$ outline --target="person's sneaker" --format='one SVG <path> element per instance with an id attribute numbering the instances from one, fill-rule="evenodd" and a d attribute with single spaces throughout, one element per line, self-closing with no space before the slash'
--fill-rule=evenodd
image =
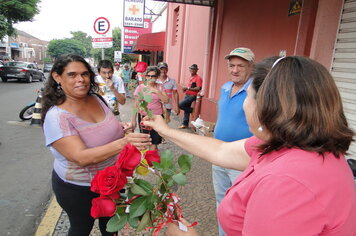
<path id="1" fill-rule="evenodd" d="M 181 129 L 185 129 L 189 127 L 185 125 L 181 125 L 181 126 L 177 128 Z"/>

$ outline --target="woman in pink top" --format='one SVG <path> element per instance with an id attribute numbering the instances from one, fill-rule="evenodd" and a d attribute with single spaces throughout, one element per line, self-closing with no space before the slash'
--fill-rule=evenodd
<path id="1" fill-rule="evenodd" d="M 69 236 L 89 235 L 92 229 L 94 221 L 90 214 L 92 200 L 100 195 L 90 191 L 90 184 L 94 176 L 98 171 L 115 164 L 117 156 L 127 143 L 131 143 L 139 149 L 144 149 L 151 144 L 147 134 L 134 133 L 124 134 L 128 126 L 119 122 L 104 102 L 95 93 L 98 88 L 94 80 L 95 75 L 90 66 L 81 56 L 70 54 L 57 59 L 54 64 L 44 89 L 42 101 L 42 114 L 43 128 L 46 144 L 49 148 L 54 158 L 54 168 L 52 174 L 52 185 L 54 193 L 59 204 L 66 212 L 70 221 Z M 117 234 L 106 232 L 106 225 L 109 219 L 110 218 L 99 218 L 99 225 L 102 235 L 109 236 Z"/>
<path id="2" fill-rule="evenodd" d="M 226 143 L 215 139 L 187 133 L 169 128 L 161 117 L 156 117 L 152 120 L 144 121 L 144 125 L 150 126 L 155 129 L 163 136 L 195 155 L 219 166 L 244 171 L 227 192 L 218 209 L 218 219 L 224 231 L 230 236 L 246 235 L 259 236 L 310 236 L 314 235 L 341 236 L 356 236 L 356 191 L 352 173 L 344 157 L 355 134 L 348 126 L 343 110 L 341 98 L 333 78 L 324 66 L 313 60 L 304 57 L 292 56 L 279 59 L 269 58 L 256 65 L 252 75 L 253 79 L 248 89 L 248 94 L 244 104 L 245 113 L 250 129 L 254 136 L 249 139 Z M 180 231 L 175 223 L 168 226 L 168 235 L 199 235 L 194 229 L 189 227 L 187 232 Z M 183 224 L 190 224 L 183 219 Z"/>
<path id="3" fill-rule="evenodd" d="M 153 114 L 151 115 L 163 115 L 163 103 L 168 103 L 169 99 L 163 88 L 161 84 L 156 83 L 156 79 L 157 80 L 160 74 L 160 70 L 155 66 L 151 66 L 147 68 L 145 73 L 146 83 L 144 84 L 140 84 L 136 89 L 134 93 L 135 99 L 135 110 L 138 112 L 135 112 L 132 119 L 132 123 L 135 128 L 137 124 L 136 119 L 138 113 L 138 121 L 141 134 L 142 133 L 149 133 L 151 137 L 152 144 L 149 149 L 152 150 L 156 150 L 158 145 L 162 142 L 162 137 L 154 130 L 150 129 L 150 130 L 142 128 L 141 121 L 143 117 L 147 116 L 146 112 L 139 109 L 138 105 L 139 103 L 139 99 L 143 99 L 144 97 L 148 97 L 152 100 L 148 103 L 147 108 L 151 110 Z"/>

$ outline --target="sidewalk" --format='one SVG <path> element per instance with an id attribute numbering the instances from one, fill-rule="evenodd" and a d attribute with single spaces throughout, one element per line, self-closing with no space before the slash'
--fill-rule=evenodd
<path id="1" fill-rule="evenodd" d="M 181 200 L 180 204 L 182 208 L 184 217 L 191 222 L 198 222 L 196 229 L 200 235 L 209 236 L 213 236 L 218 235 L 215 200 L 213 189 L 211 173 L 211 164 L 198 158 L 194 157 L 191 171 L 187 175 L 187 184 L 184 186 L 178 189 L 177 193 Z M 60 210 L 59 218 L 55 219 L 53 225 L 53 234 L 36 234 L 36 236 L 66 236 L 69 228 L 69 222 L 66 213 Z M 120 107 L 121 111 L 121 119 L 123 122 L 127 122 L 131 120 L 133 108 L 133 99 L 128 99 L 125 105 Z M 188 153 L 167 140 L 167 142 L 158 146 L 160 150 L 171 150 L 175 158 L 178 158 L 180 154 Z M 173 127 L 179 127 L 181 118 L 172 114 L 170 126 Z M 97 236 L 101 235 L 96 223 L 95 226 L 90 236 Z M 129 235 L 149 235 L 144 233 L 134 234 L 136 233 L 129 233 Z M 126 231 L 122 231 L 120 235 L 126 235 Z M 193 132 L 190 130 L 186 129 L 185 132 Z M 47 212 L 51 211 L 50 206 Z M 163 231 L 159 235 L 164 235 Z"/>

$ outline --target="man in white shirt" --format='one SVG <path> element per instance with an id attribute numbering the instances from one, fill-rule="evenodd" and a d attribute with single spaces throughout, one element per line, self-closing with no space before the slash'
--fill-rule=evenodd
<path id="1" fill-rule="evenodd" d="M 115 76 L 113 67 L 112 63 L 108 60 L 101 60 L 98 65 L 98 76 L 96 76 L 95 80 L 99 87 L 99 93 L 105 100 L 108 105 L 115 115 L 119 115 L 119 104 L 124 105 L 126 101 L 125 91 L 124 84 L 121 77 Z"/>

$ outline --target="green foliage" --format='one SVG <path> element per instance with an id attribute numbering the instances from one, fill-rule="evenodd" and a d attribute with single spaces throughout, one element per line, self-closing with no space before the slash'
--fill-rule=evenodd
<path id="1" fill-rule="evenodd" d="M 178 164 L 179 168 L 177 168 L 173 160 L 173 155 L 171 151 L 164 151 L 160 157 L 160 163 L 153 162 L 153 169 L 151 173 L 156 177 L 156 183 L 151 183 L 145 180 L 135 177 L 131 183 L 127 185 L 126 189 L 127 193 L 127 199 L 131 199 L 129 210 L 127 214 L 123 208 L 118 206 L 116 214 L 108 223 L 107 228 L 112 232 L 117 232 L 112 230 L 117 230 L 123 228 L 122 223 L 126 222 L 139 233 L 147 227 L 155 227 L 169 214 L 177 216 L 176 207 L 172 213 L 168 207 L 168 205 L 177 204 L 171 194 L 173 192 L 172 187 L 175 185 L 185 185 L 186 181 L 186 173 L 190 171 L 192 162 L 192 155 L 181 155 L 178 159 Z"/>
<path id="2" fill-rule="evenodd" d="M 0 0 L 0 39 L 7 35 L 12 36 L 16 33 L 13 27 L 13 24 L 20 22 L 26 21 L 30 21 L 39 11 L 38 6 L 39 0 L 25 0 L 27 1 L 19 0 Z"/>
<path id="3" fill-rule="evenodd" d="M 86 33 L 81 31 L 71 31 L 72 36 L 71 39 L 76 40 L 82 43 L 83 47 L 86 49 L 86 53 L 85 57 L 91 57 L 92 45 L 92 37 Z"/>
<path id="4" fill-rule="evenodd" d="M 82 42 L 72 39 L 62 39 L 60 40 L 51 40 L 48 45 L 48 51 L 49 55 L 55 58 L 57 58 L 63 55 L 72 53 L 80 55 L 84 57 L 86 56 L 87 52 Z"/>
<path id="5" fill-rule="evenodd" d="M 121 215 L 115 214 L 109 221 L 107 224 L 107 229 L 105 229 L 109 232 L 116 232 L 122 229 L 126 224 L 128 220 L 128 216 L 127 214 Z"/>

